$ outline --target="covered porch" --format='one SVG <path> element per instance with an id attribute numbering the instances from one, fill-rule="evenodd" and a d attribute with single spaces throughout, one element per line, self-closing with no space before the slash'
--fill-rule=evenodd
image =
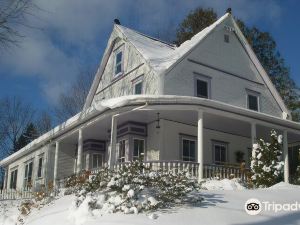
<path id="1" fill-rule="evenodd" d="M 244 178 L 249 167 L 253 143 L 259 138 L 268 141 L 272 129 L 283 135 L 283 155 L 285 163 L 284 176 L 285 181 L 289 182 L 289 168 L 288 145 L 300 141 L 300 131 L 296 123 L 255 112 L 218 103 L 217 107 L 211 105 L 199 104 L 198 100 L 192 104 L 185 101 L 179 102 L 175 99 L 163 100 L 144 99 L 138 103 L 116 107 L 93 119 L 57 140 L 55 146 L 54 177 L 55 181 L 73 173 L 80 173 L 83 169 L 95 173 L 106 164 L 111 168 L 120 166 L 125 163 L 134 160 L 141 159 L 146 164 L 155 169 L 172 170 L 176 171 L 186 169 L 190 170 L 192 175 L 200 180 L 204 178 L 216 176 L 223 177 L 240 177 Z M 70 164 L 59 155 L 68 152 L 72 156 L 69 160 Z M 68 174 L 60 174 L 64 165 L 63 171 L 68 171 Z M 65 149 L 64 145 L 73 146 Z M 241 168 L 241 163 L 245 164 Z"/>

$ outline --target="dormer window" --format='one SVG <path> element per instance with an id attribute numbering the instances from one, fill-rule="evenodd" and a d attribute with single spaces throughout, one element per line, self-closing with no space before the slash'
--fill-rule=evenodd
<path id="1" fill-rule="evenodd" d="M 123 48 L 121 48 L 115 52 L 115 61 L 114 72 L 115 76 L 118 76 L 122 74 L 123 70 Z"/>

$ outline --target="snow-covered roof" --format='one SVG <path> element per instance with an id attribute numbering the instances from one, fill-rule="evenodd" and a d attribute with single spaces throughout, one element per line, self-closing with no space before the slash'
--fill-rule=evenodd
<path id="1" fill-rule="evenodd" d="M 171 67 L 175 62 L 181 58 L 186 54 L 206 37 L 212 30 L 226 19 L 230 15 L 228 12 L 214 23 L 201 31 L 188 40 L 183 43 L 178 47 L 148 36 L 136 31 L 120 25 L 115 25 L 127 38 L 131 42 L 147 61 L 154 70 L 161 73 Z"/>

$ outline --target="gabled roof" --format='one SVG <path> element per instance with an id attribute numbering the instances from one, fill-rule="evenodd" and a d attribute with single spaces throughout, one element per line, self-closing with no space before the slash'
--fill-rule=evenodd
<path id="1" fill-rule="evenodd" d="M 191 38 L 180 45 L 179 47 L 148 36 L 141 33 L 120 25 L 115 25 L 115 28 L 122 33 L 127 40 L 132 44 L 147 62 L 152 69 L 159 75 L 165 74 L 168 72 L 197 46 L 222 23 L 228 18 L 233 23 L 235 32 L 248 56 L 255 66 L 258 72 L 278 104 L 282 111 L 290 114 L 282 99 L 263 67 L 257 58 L 253 50 L 240 30 L 234 19 L 230 13 L 227 13 L 215 22 L 198 33 Z M 96 76 L 86 102 L 85 108 L 91 105 L 93 96 L 101 79 L 102 74 L 98 72 Z M 103 59 L 100 66 L 103 67 Z M 104 58 L 108 58 L 108 56 L 104 56 Z"/>

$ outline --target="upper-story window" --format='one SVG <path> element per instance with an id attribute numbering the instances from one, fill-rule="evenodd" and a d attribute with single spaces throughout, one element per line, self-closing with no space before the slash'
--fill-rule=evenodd
<path id="1" fill-rule="evenodd" d="M 247 105 L 248 109 L 256 111 L 260 111 L 259 106 L 260 108 L 259 103 L 259 95 L 261 95 L 257 92 L 251 91 L 252 90 L 247 90 Z"/>
<path id="2" fill-rule="evenodd" d="M 143 82 L 141 81 L 139 82 L 137 82 L 134 86 L 134 94 L 142 94 L 142 90 Z"/>
<path id="3" fill-rule="evenodd" d="M 119 49 L 115 51 L 115 58 L 114 71 L 114 75 L 117 76 L 121 75 L 123 72 L 123 62 L 124 54 L 123 47 L 120 47 Z"/>
<path id="4" fill-rule="evenodd" d="M 211 90 L 210 85 L 211 87 L 211 79 L 210 77 L 198 74 L 196 74 L 195 79 L 195 96 L 203 98 L 211 98 L 210 94 Z"/>
<path id="5" fill-rule="evenodd" d="M 133 94 L 137 95 L 139 94 L 143 94 L 143 75 L 141 75 L 136 78 L 132 80 L 132 82 Z"/>

